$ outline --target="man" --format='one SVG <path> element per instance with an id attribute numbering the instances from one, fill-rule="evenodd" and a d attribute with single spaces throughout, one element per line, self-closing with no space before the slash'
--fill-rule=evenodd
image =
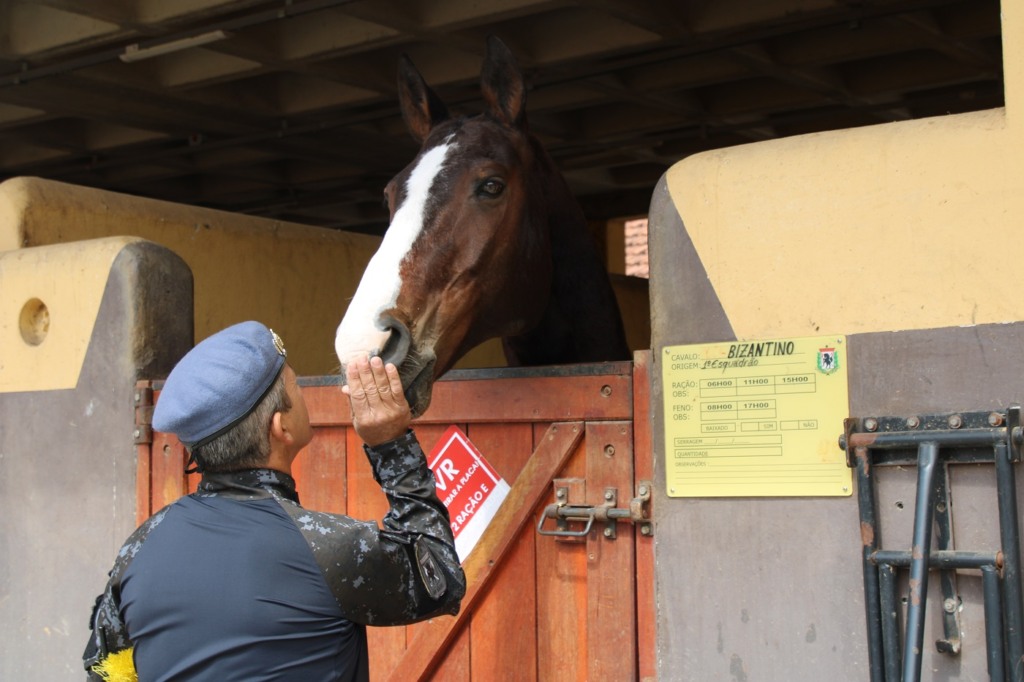
<path id="1" fill-rule="evenodd" d="M 259 322 L 244 322 L 203 340 L 178 363 L 165 383 L 153 415 L 154 429 L 176 434 L 192 454 L 190 461 L 204 475 L 197 491 L 156 513 L 129 538 L 117 557 L 106 590 L 97 601 L 84 660 L 91 679 L 100 679 L 95 664 L 129 657 L 110 655 L 130 649 L 139 680 L 228 680 L 367 681 L 368 663 L 365 626 L 406 624 L 439 614 L 457 614 L 466 582 L 456 553 L 447 511 L 435 494 L 434 481 L 414 433 L 408 428 L 411 417 L 396 367 L 364 356 L 347 366 L 345 391 L 351 403 L 354 425 L 390 507 L 381 524 L 301 508 L 290 471 L 293 460 L 312 437 L 307 409 L 279 337 Z"/>

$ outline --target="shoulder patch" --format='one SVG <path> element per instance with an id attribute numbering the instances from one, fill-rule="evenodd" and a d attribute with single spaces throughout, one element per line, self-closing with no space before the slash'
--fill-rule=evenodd
<path id="1" fill-rule="evenodd" d="M 439 599 L 446 591 L 446 580 L 436 558 L 426 542 L 421 536 L 415 543 L 415 550 L 417 565 L 421 580 L 429 596 L 433 599 Z"/>

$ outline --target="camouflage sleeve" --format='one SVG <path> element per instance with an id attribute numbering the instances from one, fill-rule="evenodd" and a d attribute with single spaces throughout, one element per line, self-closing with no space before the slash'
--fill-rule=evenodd
<path id="1" fill-rule="evenodd" d="M 366 625 L 394 625 L 412 623 L 435 615 L 457 613 L 466 588 L 465 578 L 455 547 L 447 510 L 436 495 L 433 476 L 415 435 L 410 431 L 403 437 L 366 451 L 376 478 L 391 505 L 379 529 L 376 523 L 359 521 L 346 516 L 310 511 L 289 503 L 286 507 L 312 548 L 315 557 L 346 618 Z"/>
<path id="2" fill-rule="evenodd" d="M 104 592 L 97 598 L 90 620 L 90 634 L 83 656 L 83 663 L 89 681 L 103 679 L 91 669 L 110 654 L 130 648 L 132 644 L 120 614 L 120 584 L 122 576 L 151 530 L 163 519 L 167 509 L 156 514 L 139 527 L 120 549 L 112 569 Z"/>

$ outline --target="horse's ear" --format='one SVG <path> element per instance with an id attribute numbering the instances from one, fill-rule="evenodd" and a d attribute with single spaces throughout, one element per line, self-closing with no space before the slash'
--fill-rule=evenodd
<path id="1" fill-rule="evenodd" d="M 525 130 L 527 125 L 525 112 L 526 92 L 524 80 L 512 52 L 497 36 L 488 36 L 487 49 L 481 73 L 481 87 L 483 96 L 489 107 L 492 115 L 507 125 Z"/>
<path id="2" fill-rule="evenodd" d="M 400 57 L 398 77 L 398 92 L 402 115 L 408 129 L 417 142 L 422 144 L 432 128 L 449 117 L 447 108 L 433 90 L 429 87 L 408 56 L 404 54 Z"/>

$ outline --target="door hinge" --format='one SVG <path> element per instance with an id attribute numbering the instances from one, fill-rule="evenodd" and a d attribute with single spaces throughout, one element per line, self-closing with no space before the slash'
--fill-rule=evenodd
<path id="1" fill-rule="evenodd" d="M 539 534 L 558 537 L 586 537 L 594 527 L 595 522 L 603 525 L 603 537 L 614 540 L 617 536 L 617 525 L 619 521 L 635 524 L 643 536 L 653 536 L 653 523 L 650 512 L 650 506 L 652 486 L 650 481 L 640 481 L 637 485 L 636 496 L 630 500 L 628 507 L 621 508 L 616 506 L 618 502 L 618 490 L 613 487 L 604 488 L 603 503 L 597 506 L 571 504 L 568 498 L 568 488 L 555 485 L 555 502 L 546 506 L 536 529 Z M 555 528 L 544 528 L 546 519 L 554 519 Z M 572 521 L 582 522 L 584 527 L 574 529 L 569 526 Z"/>

